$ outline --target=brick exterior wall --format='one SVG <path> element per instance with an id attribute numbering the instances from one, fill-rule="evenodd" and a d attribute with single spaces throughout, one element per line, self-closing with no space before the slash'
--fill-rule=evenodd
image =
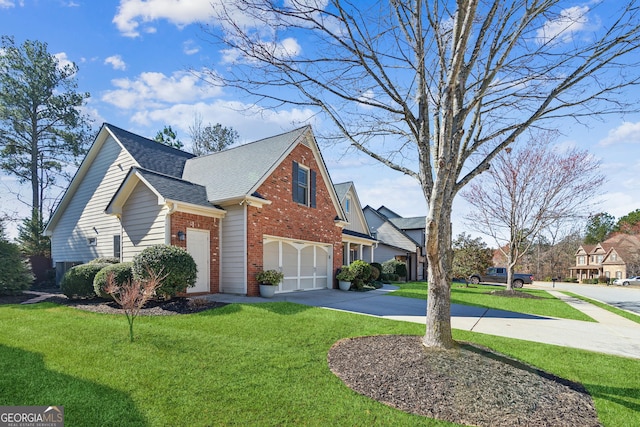
<path id="1" fill-rule="evenodd" d="M 210 248 L 210 293 L 218 293 L 220 288 L 219 283 L 220 272 L 219 255 L 219 229 L 220 219 L 180 212 L 174 212 L 171 216 L 171 244 L 186 249 L 187 240 L 180 241 L 177 236 L 179 230 L 186 234 L 187 228 L 205 230 L 209 230 Z"/>
<path id="2" fill-rule="evenodd" d="M 300 143 L 258 189 L 258 193 L 272 203 L 261 208 L 249 206 L 247 216 L 247 248 L 248 260 L 247 295 L 254 296 L 259 294 L 259 285 L 255 278 L 256 273 L 263 269 L 263 235 L 267 235 L 325 243 L 333 245 L 333 273 L 342 265 L 342 229 L 335 225 L 334 220 L 337 214 L 328 189 L 322 177 L 319 166 L 310 148 Z M 316 208 L 305 206 L 293 201 L 292 194 L 292 164 L 293 160 L 316 172 Z"/>

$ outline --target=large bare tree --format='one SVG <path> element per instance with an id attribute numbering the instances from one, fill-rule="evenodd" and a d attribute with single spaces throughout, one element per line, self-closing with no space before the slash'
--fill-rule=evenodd
<path id="1" fill-rule="evenodd" d="M 429 281 L 425 346 L 454 347 L 450 321 L 451 217 L 453 200 L 457 193 L 476 176 L 489 168 L 493 158 L 531 127 L 556 127 L 555 119 L 567 117 L 586 122 L 594 115 L 628 110 L 623 96 L 628 87 L 638 83 L 638 58 L 633 55 L 640 46 L 639 12 L 637 2 L 590 2 L 578 7 L 574 2 L 551 0 L 394 0 L 357 3 L 345 0 L 234 0 L 215 5 L 219 20 L 204 30 L 224 46 L 223 59 L 229 66 L 209 72 L 212 83 L 241 89 L 267 107 L 298 106 L 317 108 L 334 125 L 336 141 L 345 141 L 384 164 L 419 181 L 427 202 L 426 241 Z"/>
<path id="2" fill-rule="evenodd" d="M 553 228 L 570 220 L 586 219 L 591 201 L 599 192 L 605 176 L 599 172 L 599 162 L 588 151 L 575 148 L 562 152 L 552 146 L 548 138 L 543 137 L 521 145 L 512 151 L 511 147 L 499 153 L 494 159 L 489 170 L 473 181 L 462 191 L 462 195 L 473 208 L 467 216 L 469 227 L 491 237 L 505 256 L 507 267 L 507 290 L 512 290 L 512 281 L 515 265 L 531 248 L 544 231 L 558 231 Z"/>

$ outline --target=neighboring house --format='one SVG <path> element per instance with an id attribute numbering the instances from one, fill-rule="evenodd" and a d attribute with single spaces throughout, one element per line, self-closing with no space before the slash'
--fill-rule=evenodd
<path id="1" fill-rule="evenodd" d="M 345 213 L 348 224 L 344 227 L 342 232 L 343 250 L 343 265 L 347 265 L 356 260 L 362 260 L 368 262 L 374 262 L 374 249 L 377 242 L 372 236 L 353 182 L 346 182 L 334 185 L 338 197 Z"/>
<path id="2" fill-rule="evenodd" d="M 617 233 L 608 239 L 595 245 L 581 245 L 576 252 L 576 265 L 570 268 L 570 277 L 576 278 L 581 282 L 601 277 L 605 277 L 610 279 L 625 278 L 635 275 L 640 274 L 640 236 Z"/>
<path id="3" fill-rule="evenodd" d="M 145 248 L 157 244 L 168 244 L 184 247 L 194 258 L 198 266 L 198 278 L 195 287 L 187 289 L 189 293 L 226 293 L 259 295 L 255 274 L 264 269 L 279 269 L 286 275 L 278 292 L 334 287 L 333 275 L 342 262 L 342 230 L 347 221 L 310 127 L 306 127 L 220 152 L 200 157 L 172 148 L 108 124 L 104 124 L 46 228 L 46 234 L 51 236 L 53 258 L 59 279 L 69 266 L 104 256 L 114 256 L 127 262 Z"/>
<path id="4" fill-rule="evenodd" d="M 425 236 L 426 222 L 426 217 L 404 218 L 387 208 L 383 206 L 376 210 L 367 205 L 363 211 L 373 236 L 378 242 L 374 255 L 374 261 L 382 263 L 391 259 L 396 259 L 406 263 L 409 276 L 407 280 L 426 280 Z"/>

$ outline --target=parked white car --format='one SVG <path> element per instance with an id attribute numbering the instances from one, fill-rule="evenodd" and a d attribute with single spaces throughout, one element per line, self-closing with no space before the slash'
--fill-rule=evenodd
<path id="1" fill-rule="evenodd" d="M 622 286 L 635 285 L 640 285 L 640 276 L 634 276 L 629 278 L 621 279 L 615 279 L 613 282 L 614 285 Z"/>

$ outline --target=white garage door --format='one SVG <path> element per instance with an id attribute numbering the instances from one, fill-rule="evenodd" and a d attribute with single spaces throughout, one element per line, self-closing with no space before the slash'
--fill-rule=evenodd
<path id="1" fill-rule="evenodd" d="M 284 272 L 284 279 L 278 289 L 279 292 L 289 292 L 294 291 L 327 288 L 332 281 L 331 266 L 332 245 L 311 242 L 291 241 L 274 238 L 265 238 L 263 244 L 263 269 L 274 269 Z"/>

